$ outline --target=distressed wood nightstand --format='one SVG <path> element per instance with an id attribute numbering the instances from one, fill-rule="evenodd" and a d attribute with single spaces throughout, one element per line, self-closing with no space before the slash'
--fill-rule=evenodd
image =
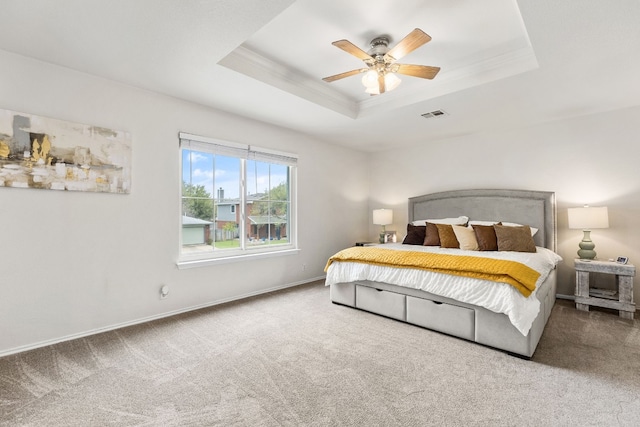
<path id="1" fill-rule="evenodd" d="M 575 301 L 577 310 L 589 311 L 589 306 L 595 306 L 612 309 L 619 310 L 619 317 L 627 319 L 634 319 L 636 307 L 633 298 L 633 278 L 635 275 L 635 266 L 628 264 L 621 264 L 613 262 L 591 260 L 593 261 L 588 261 L 577 259 L 574 262 L 576 273 Z M 617 290 L 611 294 L 600 292 L 589 286 L 590 273 L 596 273 L 611 274 L 615 275 Z"/>

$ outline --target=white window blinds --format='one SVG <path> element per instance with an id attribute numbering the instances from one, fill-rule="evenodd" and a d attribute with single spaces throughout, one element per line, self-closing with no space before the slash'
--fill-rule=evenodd
<path id="1" fill-rule="evenodd" d="M 181 148 L 191 150 L 200 151 L 246 159 L 280 164 L 288 166 L 297 166 L 297 155 L 293 154 L 249 145 L 223 141 L 211 138 L 180 132 L 179 136 Z"/>

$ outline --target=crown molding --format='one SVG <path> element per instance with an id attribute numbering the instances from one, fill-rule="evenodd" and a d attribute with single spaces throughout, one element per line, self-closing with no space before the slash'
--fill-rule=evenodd
<path id="1" fill-rule="evenodd" d="M 477 62 L 441 70 L 436 79 L 432 80 L 424 89 L 407 94 L 400 91 L 391 93 L 383 99 L 368 99 L 361 102 L 358 117 L 362 117 L 382 111 L 386 111 L 396 109 L 462 90 L 481 85 L 539 68 L 538 63 L 532 48 L 527 46 Z"/>
<path id="2" fill-rule="evenodd" d="M 240 46 L 220 61 L 218 64 L 267 84 L 354 119 L 358 116 L 358 104 L 353 100 L 332 88 L 326 83 L 307 76 L 294 69 L 282 65 L 259 54 L 243 46 Z"/>
<path id="3" fill-rule="evenodd" d="M 522 48 L 516 49 L 475 62 L 441 70 L 437 77 L 421 90 L 408 92 L 399 90 L 381 96 L 371 97 L 359 102 L 333 89 L 320 80 L 305 75 L 297 70 L 287 67 L 265 57 L 243 46 L 236 49 L 218 63 L 222 66 L 250 77 L 348 117 L 354 119 L 385 111 L 393 110 L 441 96 L 515 75 L 538 68 L 539 66 L 531 45 L 529 45 Z"/>

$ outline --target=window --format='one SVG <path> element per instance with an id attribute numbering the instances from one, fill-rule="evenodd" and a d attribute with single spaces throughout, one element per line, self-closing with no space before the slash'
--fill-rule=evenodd
<path id="1" fill-rule="evenodd" d="M 181 186 L 180 257 L 178 264 L 198 264 L 203 261 L 283 253 L 296 249 L 295 198 L 295 184 L 297 157 L 291 154 L 197 136 L 180 132 L 181 174 Z"/>

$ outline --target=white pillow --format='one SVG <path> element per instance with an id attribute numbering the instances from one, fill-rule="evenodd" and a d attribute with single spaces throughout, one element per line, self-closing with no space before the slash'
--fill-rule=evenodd
<path id="1" fill-rule="evenodd" d="M 502 222 L 502 225 L 512 227 L 524 226 L 522 224 L 505 222 Z M 538 229 L 539 228 L 536 228 L 529 226 L 531 231 L 531 235 L 533 236 L 537 233 Z"/>
<path id="2" fill-rule="evenodd" d="M 468 223 L 469 226 L 476 225 L 483 225 L 488 226 L 497 224 L 500 221 L 488 221 L 474 220 L 470 220 Z M 505 222 L 502 222 L 502 225 L 507 226 L 515 227 L 518 226 L 523 226 L 522 224 Z M 530 226 L 531 231 L 531 235 L 534 236 L 538 230 L 537 228 L 533 227 Z"/>
<path id="3" fill-rule="evenodd" d="M 427 219 L 425 220 L 417 220 L 412 222 L 412 225 L 417 226 L 425 226 L 427 222 L 434 224 L 438 224 L 461 225 L 466 225 L 469 219 L 467 216 L 460 216 L 456 218 Z"/>
<path id="4" fill-rule="evenodd" d="M 496 224 L 500 221 L 486 221 L 474 220 L 470 220 L 468 224 L 469 226 L 474 225 L 476 225 L 491 226 Z"/>

